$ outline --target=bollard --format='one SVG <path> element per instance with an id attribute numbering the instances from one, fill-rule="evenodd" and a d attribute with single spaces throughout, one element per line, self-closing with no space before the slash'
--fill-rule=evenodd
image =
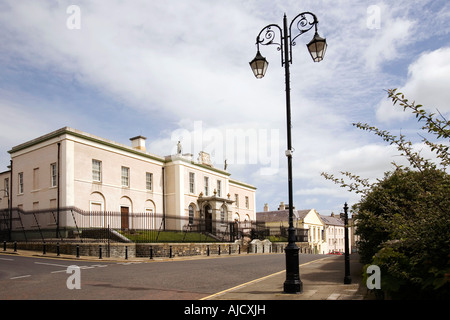
<path id="1" fill-rule="evenodd" d="M 172 258 L 172 246 L 170 246 L 169 251 L 169 258 Z"/>
<path id="2" fill-rule="evenodd" d="M 129 247 L 125 246 L 125 258 L 127 261 L 128 257 L 128 248 Z"/>
<path id="3" fill-rule="evenodd" d="M 238 254 L 242 253 L 241 252 L 241 248 L 239 244 L 238 246 Z"/>
<path id="4" fill-rule="evenodd" d="M 46 253 L 46 245 L 44 241 L 43 243 L 43 255 L 47 254 Z"/>
<path id="5" fill-rule="evenodd" d="M 150 259 L 153 259 L 153 249 L 151 245 L 150 248 Z"/>
<path id="6" fill-rule="evenodd" d="M 99 259 L 102 259 L 102 247 L 103 246 L 99 245 Z"/>
<path id="7" fill-rule="evenodd" d="M 248 245 L 247 248 L 247 254 L 249 254 L 250 250 L 250 245 Z"/>
<path id="8" fill-rule="evenodd" d="M 231 255 L 231 245 L 227 248 L 229 248 L 229 255 Z"/>
<path id="9" fill-rule="evenodd" d="M 79 252 L 79 246 L 77 243 L 76 248 L 76 258 L 79 258 L 80 257 Z"/>
<path id="10" fill-rule="evenodd" d="M 57 242 L 56 247 L 57 252 L 57 256 L 60 256 L 60 247 L 59 242 Z"/>
<path id="11" fill-rule="evenodd" d="M 4 241 L 3 244 L 3 251 L 6 251 L 6 241 Z"/>
<path id="12" fill-rule="evenodd" d="M 208 245 L 207 247 L 207 256 L 211 255 L 210 254 L 210 249 Z"/>
<path id="13" fill-rule="evenodd" d="M 14 241 L 14 252 L 17 252 L 17 241 Z"/>
<path id="14" fill-rule="evenodd" d="M 221 247 L 219 244 L 218 249 L 218 254 L 220 257 L 221 251 Z"/>

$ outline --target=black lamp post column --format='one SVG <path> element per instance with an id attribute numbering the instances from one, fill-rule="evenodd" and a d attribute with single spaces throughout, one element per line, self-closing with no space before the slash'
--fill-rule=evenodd
<path id="1" fill-rule="evenodd" d="M 348 208 L 347 203 L 345 203 L 344 208 L 344 223 L 345 227 L 344 231 L 345 241 L 345 269 L 344 284 L 351 284 L 352 280 L 351 279 L 350 273 L 349 252 L 349 243 L 348 222 Z"/>
<path id="2" fill-rule="evenodd" d="M 289 210 L 288 244 L 285 249 L 286 269 L 286 279 L 284 283 L 284 293 L 295 293 L 302 292 L 302 283 L 300 279 L 299 266 L 299 249 L 296 242 L 295 230 L 293 224 L 293 194 L 292 171 L 292 154 L 291 131 L 291 113 L 290 90 L 290 85 L 289 54 L 289 50 L 284 50 L 285 81 L 286 99 L 287 134 L 287 147 L 286 154 L 288 161 L 288 188 Z M 283 22 L 284 44 L 284 48 L 288 48 L 288 41 L 287 20 L 286 15 L 284 15 Z"/>
<path id="3" fill-rule="evenodd" d="M 257 56 L 249 63 L 257 79 L 263 78 L 268 66 L 267 60 L 260 54 L 259 45 L 277 45 L 279 51 L 281 51 L 281 62 L 285 69 L 286 112 L 287 120 L 287 146 L 286 155 L 288 159 L 288 183 L 289 215 L 288 244 L 285 249 L 286 269 L 286 279 L 284 283 L 284 293 L 298 293 L 302 292 L 302 283 L 300 279 L 299 268 L 299 249 L 296 243 L 296 236 L 293 224 L 293 207 L 294 203 L 293 198 L 292 167 L 292 156 L 293 150 L 291 142 L 291 112 L 290 89 L 290 75 L 289 66 L 292 61 L 292 46 L 296 46 L 295 39 L 315 26 L 315 35 L 311 41 L 307 45 L 309 51 L 314 61 L 318 62 L 322 60 L 327 47 L 326 40 L 320 37 L 317 33 L 317 26 L 318 22 L 316 16 L 309 12 L 303 12 L 295 17 L 288 26 L 286 14 L 284 15 L 283 22 L 283 30 L 277 24 L 271 24 L 263 28 L 258 35 L 256 40 L 257 48 Z M 292 27 L 294 24 L 295 28 L 296 34 L 292 34 Z M 278 28 L 279 34 L 279 38 L 274 30 Z"/>

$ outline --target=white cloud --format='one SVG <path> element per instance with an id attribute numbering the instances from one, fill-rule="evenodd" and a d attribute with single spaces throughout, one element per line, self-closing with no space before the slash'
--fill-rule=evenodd
<path id="1" fill-rule="evenodd" d="M 435 113 L 437 108 L 441 113 L 446 113 L 450 112 L 450 92 L 449 88 L 450 78 L 450 48 L 446 47 L 430 52 L 424 53 L 408 67 L 408 78 L 403 86 L 398 88 L 398 92 L 402 92 L 410 102 L 414 101 L 418 104 L 422 104 L 428 110 Z M 384 99 L 379 105 L 377 111 L 377 118 L 381 121 L 388 122 L 394 120 L 404 120 L 413 116 L 409 111 L 404 112 L 402 107 L 397 105 L 393 106 L 391 100 Z"/>

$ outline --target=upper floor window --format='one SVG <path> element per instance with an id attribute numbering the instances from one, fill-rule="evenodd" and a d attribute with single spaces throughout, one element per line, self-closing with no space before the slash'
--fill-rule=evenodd
<path id="1" fill-rule="evenodd" d="M 5 178 L 4 181 L 4 189 L 6 193 L 7 196 L 9 196 L 9 178 Z"/>
<path id="2" fill-rule="evenodd" d="M 209 177 L 204 177 L 204 186 L 205 196 L 208 196 L 209 194 Z"/>
<path id="3" fill-rule="evenodd" d="M 101 161 L 93 159 L 92 162 L 92 180 L 96 182 L 101 182 L 102 174 L 101 175 L 102 168 Z"/>
<path id="4" fill-rule="evenodd" d="M 33 171 L 33 190 L 38 190 L 39 188 L 39 168 L 34 168 Z"/>
<path id="5" fill-rule="evenodd" d="M 221 197 L 222 193 L 222 187 L 221 180 L 217 180 L 217 196 L 220 197 Z"/>
<path id="6" fill-rule="evenodd" d="M 129 170 L 131 170 L 127 167 L 122 166 L 121 169 L 121 185 L 125 187 L 129 187 Z"/>
<path id="7" fill-rule="evenodd" d="M 23 176 L 23 172 L 19 172 L 21 173 L 18 173 L 18 192 L 19 194 L 23 194 L 24 192 Z"/>
<path id="8" fill-rule="evenodd" d="M 195 173 L 191 172 L 189 174 L 189 192 L 193 194 L 195 193 Z"/>
<path id="9" fill-rule="evenodd" d="M 245 196 L 245 206 L 248 210 L 249 208 L 249 197 L 247 196 Z"/>
<path id="10" fill-rule="evenodd" d="M 56 187 L 57 185 L 57 167 L 56 163 L 52 163 L 50 166 L 51 180 L 51 187 Z"/>
<path id="11" fill-rule="evenodd" d="M 146 174 L 146 189 L 151 191 L 153 188 L 152 189 L 153 181 L 153 174 L 148 172 Z"/>

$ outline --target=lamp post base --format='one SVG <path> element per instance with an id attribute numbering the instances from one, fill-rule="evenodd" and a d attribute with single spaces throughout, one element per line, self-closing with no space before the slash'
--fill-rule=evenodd
<path id="1" fill-rule="evenodd" d="M 302 293 L 303 285 L 300 279 L 299 268 L 299 249 L 294 242 L 289 244 L 285 249 L 286 263 L 286 279 L 284 283 L 284 293 Z"/>

